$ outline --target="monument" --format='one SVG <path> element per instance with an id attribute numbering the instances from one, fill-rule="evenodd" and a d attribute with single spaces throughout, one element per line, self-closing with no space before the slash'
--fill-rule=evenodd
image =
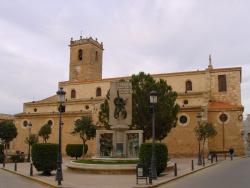
<path id="1" fill-rule="evenodd" d="M 138 157 L 139 151 L 140 146 L 143 141 L 143 130 L 129 130 L 129 127 L 132 123 L 132 84 L 128 81 L 121 81 L 119 82 L 111 82 L 110 86 L 109 109 L 109 123 L 111 126 L 111 130 L 97 130 L 96 139 L 96 157 L 117 157 L 136 158 Z"/>

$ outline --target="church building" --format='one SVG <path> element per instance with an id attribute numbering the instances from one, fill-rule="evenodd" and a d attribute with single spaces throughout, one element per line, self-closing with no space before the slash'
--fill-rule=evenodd
<path id="1" fill-rule="evenodd" d="M 243 140 L 241 133 L 243 126 L 243 118 L 242 114 L 244 109 L 241 102 L 241 87 L 242 71 L 241 67 L 219 68 L 213 68 L 210 56 L 208 66 L 202 70 L 197 70 L 185 72 L 165 73 L 152 75 L 156 80 L 163 79 L 178 93 L 177 103 L 180 105 L 181 109 L 178 115 L 178 121 L 177 125 L 162 142 L 167 144 L 170 156 L 193 156 L 197 155 L 198 149 L 198 143 L 195 136 L 194 130 L 197 125 L 197 114 L 203 120 L 214 124 L 217 131 L 217 135 L 206 143 L 206 150 L 227 150 L 234 147 L 236 155 L 242 155 L 244 151 Z M 69 46 L 70 49 L 69 80 L 58 83 L 58 87 L 62 87 L 66 94 L 66 110 L 62 117 L 63 124 L 62 139 L 62 151 L 65 155 L 65 149 L 67 144 L 81 143 L 80 137 L 71 134 L 74 126 L 74 122 L 84 116 L 91 116 L 98 129 L 103 129 L 103 127 L 98 121 L 98 114 L 100 107 L 104 100 L 112 82 L 122 80 L 120 79 L 129 80 L 130 76 L 126 77 L 108 78 L 102 78 L 103 54 L 103 44 L 90 37 L 86 38 L 81 37 L 77 40 L 71 39 Z M 14 151 L 18 150 L 27 153 L 28 147 L 24 142 L 29 133 L 29 129 L 31 129 L 31 133 L 36 134 L 44 124 L 48 123 L 52 128 L 52 134 L 50 135 L 49 142 L 56 143 L 58 139 L 58 105 L 56 93 L 57 89 L 55 87 L 55 94 L 43 100 L 28 102 L 23 104 L 23 112 L 15 115 L 15 123 L 18 130 L 18 137 L 12 142 L 10 147 Z M 87 142 L 89 149 L 87 155 L 93 157 L 96 153 L 96 140 L 92 140 Z"/>

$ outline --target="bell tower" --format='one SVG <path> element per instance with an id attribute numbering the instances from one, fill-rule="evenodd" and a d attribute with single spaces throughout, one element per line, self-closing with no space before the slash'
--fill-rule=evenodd
<path id="1" fill-rule="evenodd" d="M 95 41 L 92 37 L 86 38 L 82 38 L 82 36 L 81 35 L 79 40 L 73 40 L 73 38 L 71 38 L 70 45 L 69 44 L 70 50 L 70 65 L 69 80 L 72 81 L 76 80 L 79 81 L 100 80 L 102 79 L 102 62 L 103 48 L 103 44 L 98 42 L 96 38 Z"/>

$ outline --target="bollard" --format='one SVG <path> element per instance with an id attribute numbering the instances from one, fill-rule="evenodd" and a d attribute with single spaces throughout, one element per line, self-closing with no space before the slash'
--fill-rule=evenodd
<path id="1" fill-rule="evenodd" d="M 191 164 L 191 168 L 193 172 L 194 170 L 194 161 L 192 159 Z"/>
<path id="2" fill-rule="evenodd" d="M 152 177 L 151 172 L 151 168 L 148 169 L 149 173 L 148 172 L 149 176 L 149 184 L 152 184 Z"/>
<path id="3" fill-rule="evenodd" d="M 33 176 L 33 163 L 30 163 L 30 176 Z"/>
<path id="4" fill-rule="evenodd" d="M 174 176 L 177 176 L 177 164 L 175 162 L 174 169 Z"/>
<path id="5" fill-rule="evenodd" d="M 213 154 L 211 157 L 211 163 L 213 163 Z"/>
<path id="6" fill-rule="evenodd" d="M 3 163 L 3 168 L 5 168 L 5 158 L 4 156 Z"/>
<path id="7" fill-rule="evenodd" d="M 17 171 L 17 163 L 15 161 L 14 166 L 14 171 Z"/>
<path id="8" fill-rule="evenodd" d="M 215 155 L 216 161 L 217 162 L 218 162 L 217 155 L 218 154 Z"/>

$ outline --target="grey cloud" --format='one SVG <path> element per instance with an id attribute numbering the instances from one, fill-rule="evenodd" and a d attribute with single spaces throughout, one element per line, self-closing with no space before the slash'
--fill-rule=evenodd
<path id="1" fill-rule="evenodd" d="M 81 32 L 85 37 L 91 35 L 104 42 L 104 58 L 103 73 L 104 77 L 125 76 L 142 71 L 153 73 L 184 71 L 202 69 L 206 68 L 208 63 L 208 55 L 212 54 L 214 67 L 222 67 L 243 66 L 242 97 L 243 103 L 246 107 L 245 113 L 249 113 L 249 79 L 250 49 L 249 26 L 250 20 L 248 7 L 250 6 L 250 1 L 224 1 L 172 0 L 166 1 L 162 0 L 122 1 L 82 1 L 78 0 L 68 1 L 30 1 L 26 0 L 14 1 L 2 0 L 0 8 L 0 36 L 1 74 L 1 96 L 10 96 L 10 105 L 5 104 L 0 107 L 1 112 L 15 113 L 21 110 L 20 105 L 25 101 L 47 97 L 55 92 L 58 81 L 67 80 L 68 76 L 69 50 L 68 45 L 70 37 L 78 38 Z M 11 78 L 6 81 L 6 76 Z"/>

